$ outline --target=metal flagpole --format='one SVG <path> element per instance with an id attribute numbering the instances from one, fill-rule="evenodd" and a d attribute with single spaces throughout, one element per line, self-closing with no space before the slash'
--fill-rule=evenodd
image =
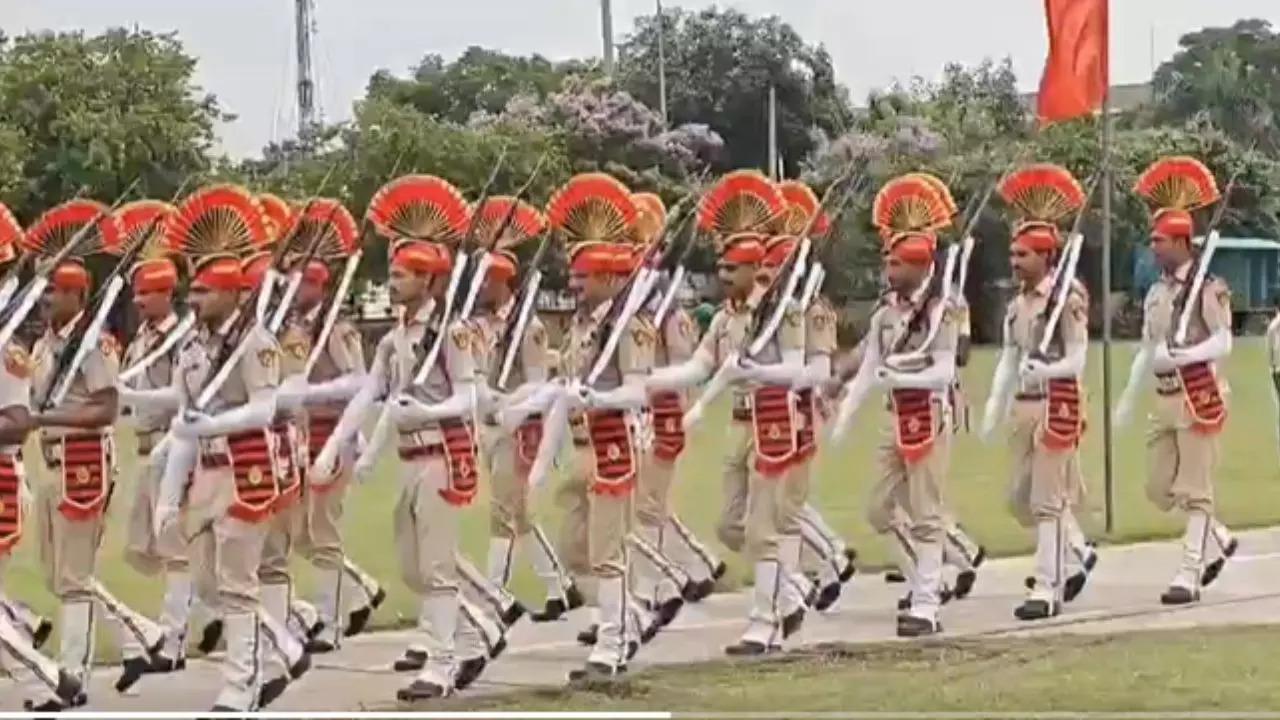
<path id="1" fill-rule="evenodd" d="M 774 84 L 770 83 L 768 90 L 768 155 L 766 167 L 770 176 L 776 180 L 778 155 L 777 134 L 777 123 L 776 90 Z"/>
<path id="2" fill-rule="evenodd" d="M 611 77 L 614 73 L 614 48 L 612 14 L 611 0 L 601 0 L 601 14 L 604 73 Z"/>
<path id="3" fill-rule="evenodd" d="M 1103 126 L 1101 147 L 1103 170 L 1102 179 L 1102 271 L 1103 349 L 1102 365 L 1103 377 L 1103 402 L 1104 476 L 1105 498 L 1105 529 L 1108 534 L 1112 533 L 1114 528 L 1113 435 L 1112 418 L 1112 365 L 1111 361 L 1112 333 L 1112 221 L 1111 213 L 1112 197 L 1112 173 L 1110 160 L 1112 140 L 1112 123 L 1109 86 L 1102 103 Z"/>
<path id="4" fill-rule="evenodd" d="M 664 17 L 662 0 L 655 0 L 658 61 L 658 79 L 659 111 L 664 129 L 668 128 L 667 91 L 665 77 L 665 62 Z"/>

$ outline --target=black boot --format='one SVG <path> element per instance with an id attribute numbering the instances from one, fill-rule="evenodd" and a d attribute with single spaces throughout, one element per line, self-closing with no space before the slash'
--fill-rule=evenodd
<path id="1" fill-rule="evenodd" d="M 906 577 L 900 570 L 893 569 L 885 571 L 884 576 L 885 582 L 891 584 L 898 584 L 906 582 Z"/>
<path id="2" fill-rule="evenodd" d="M 598 630 L 598 625 L 593 624 L 585 630 L 578 633 L 576 638 L 578 643 L 585 646 L 594 646 L 597 640 Z"/>
<path id="3" fill-rule="evenodd" d="M 136 656 L 124 659 L 121 666 L 122 672 L 115 684 L 115 689 L 120 693 L 124 693 L 131 689 L 144 675 L 152 671 L 153 664 L 153 658 L 144 656 Z"/>
<path id="4" fill-rule="evenodd" d="M 288 676 L 278 676 L 267 681 L 261 686 L 257 701 L 259 709 L 266 708 L 283 694 L 291 682 Z"/>
<path id="5" fill-rule="evenodd" d="M 842 584 L 839 582 L 833 582 L 821 588 L 811 606 L 818 611 L 824 611 L 830 608 L 839 598 L 842 592 Z"/>
<path id="6" fill-rule="evenodd" d="M 521 619 L 526 613 L 526 609 L 521 603 L 517 601 L 503 611 L 500 619 L 505 628 L 509 628 Z"/>
<path id="7" fill-rule="evenodd" d="M 481 675 L 485 669 L 487 664 L 487 658 L 481 656 L 464 660 L 460 663 L 454 679 L 454 686 L 456 690 L 464 690 L 476 681 Z"/>
<path id="8" fill-rule="evenodd" d="M 206 655 L 210 654 L 215 651 L 222 637 L 223 631 L 223 622 L 219 619 L 214 619 L 203 627 L 200 639 L 197 645 L 197 649 L 202 653 Z"/>
<path id="9" fill-rule="evenodd" d="M 1161 595 L 1160 600 L 1163 605 L 1183 605 L 1193 603 L 1199 601 L 1199 594 L 1198 590 L 1193 590 L 1180 586 L 1171 586 Z"/>
<path id="10" fill-rule="evenodd" d="M 780 646 L 767 645 L 755 641 L 741 640 L 733 645 L 725 647 L 725 654 L 732 657 L 756 657 L 780 651 Z"/>
<path id="11" fill-rule="evenodd" d="M 370 604 L 352 611 L 348 615 L 348 622 L 344 630 L 344 637 L 351 637 L 364 631 L 374 611 L 384 603 L 387 596 L 385 590 L 379 587 L 373 598 L 371 598 Z"/>
<path id="12" fill-rule="evenodd" d="M 425 651 L 413 650 L 410 649 L 405 651 L 393 664 L 393 670 L 396 672 L 417 672 L 423 669 L 428 659 L 428 655 Z"/>
<path id="13" fill-rule="evenodd" d="M 442 698 L 450 694 L 448 689 L 436 683 L 416 679 L 407 686 L 397 691 L 397 700 L 401 702 L 410 703 Z"/>
<path id="14" fill-rule="evenodd" d="M 856 572 L 855 561 L 857 557 L 856 551 L 851 548 L 847 548 L 843 551 L 843 555 L 846 560 L 846 566 L 839 574 L 838 578 L 840 583 L 847 583 L 852 579 Z"/>
<path id="15" fill-rule="evenodd" d="M 708 578 L 701 581 L 696 582 L 694 595 L 690 598 L 686 598 L 689 602 L 696 603 L 705 599 L 713 593 L 715 588 L 715 579 Z"/>
<path id="16" fill-rule="evenodd" d="M 1086 586 L 1089 574 L 1087 571 L 1080 571 L 1068 577 L 1064 584 L 1063 599 L 1064 602 L 1070 602 L 1077 598 Z"/>
<path id="17" fill-rule="evenodd" d="M 306 640 L 305 647 L 308 653 L 315 654 L 327 654 L 333 652 L 337 649 L 334 644 L 324 639 L 313 638 Z"/>
<path id="18" fill-rule="evenodd" d="M 611 666 L 603 663 L 587 662 L 583 668 L 574 670 L 569 673 L 568 680 L 572 682 L 587 682 L 595 680 L 608 680 L 625 673 L 627 669 L 627 665 Z"/>
<path id="19" fill-rule="evenodd" d="M 1232 558 L 1237 551 L 1239 544 L 1238 539 L 1232 538 L 1229 544 L 1222 550 L 1222 555 L 1206 565 L 1201 577 L 1201 587 L 1206 587 L 1210 585 L 1218 578 L 1225 566 L 1227 559 Z"/>
<path id="20" fill-rule="evenodd" d="M 1014 615 L 1017 620 L 1030 621 L 1050 618 L 1059 614 L 1060 608 L 1057 603 L 1036 599 L 1028 599 L 1014 610 Z"/>
<path id="21" fill-rule="evenodd" d="M 78 707 L 86 704 L 87 698 L 82 682 L 61 668 L 58 673 L 57 687 L 53 690 L 61 705 L 71 707 Z"/>
<path id="22" fill-rule="evenodd" d="M 902 614 L 897 617 L 897 637 L 923 637 L 935 635 L 942 631 L 942 625 L 938 622 L 906 614 Z"/>
<path id="23" fill-rule="evenodd" d="M 673 621 L 680 611 L 685 603 L 685 599 L 680 597 L 673 597 L 659 604 L 655 614 L 655 618 L 656 624 L 660 627 L 664 627 L 668 625 Z"/>
<path id="24" fill-rule="evenodd" d="M 46 643 L 52 632 L 53 628 L 52 622 L 45 618 L 40 618 L 38 625 L 33 631 L 31 640 L 33 648 L 38 650 Z"/>
<path id="25" fill-rule="evenodd" d="M 557 621 L 567 613 L 569 609 L 565 601 L 559 598 L 550 598 L 546 600 L 544 608 L 541 612 L 530 613 L 530 620 L 535 623 L 541 623 Z"/>
<path id="26" fill-rule="evenodd" d="M 802 626 L 804 621 L 806 611 L 804 607 L 800 607 L 783 617 L 781 625 L 782 635 L 784 639 L 788 638 L 798 632 Z"/>
<path id="27" fill-rule="evenodd" d="M 963 599 L 971 593 L 976 581 L 976 569 L 960 571 L 957 576 L 953 594 L 956 599 Z"/>

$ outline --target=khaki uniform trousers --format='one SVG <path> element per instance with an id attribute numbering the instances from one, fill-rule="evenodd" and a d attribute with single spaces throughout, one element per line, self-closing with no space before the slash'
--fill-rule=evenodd
<path id="1" fill-rule="evenodd" d="M 268 529 L 264 542 L 258 575 L 262 585 L 288 585 L 291 581 L 289 561 L 295 542 L 301 535 L 305 521 L 306 507 L 302 497 L 298 496 L 273 513 L 267 524 Z"/>
<path id="2" fill-rule="evenodd" d="M 728 429 L 725 453 L 722 460 L 722 495 L 720 512 L 715 533 L 725 547 L 740 554 L 746 546 L 746 523 L 750 485 L 751 461 L 754 445 L 752 427 L 749 421 L 734 420 Z"/>
<path id="3" fill-rule="evenodd" d="M 227 514 L 234 500 L 234 477 L 229 467 L 207 469 L 198 468 L 189 493 L 186 530 L 189 534 L 188 557 L 196 595 L 206 607 L 215 608 L 220 614 L 260 612 L 259 569 L 272 518 L 256 522 L 246 522 Z"/>
<path id="4" fill-rule="evenodd" d="M 643 465 L 643 472 L 638 475 L 635 506 L 637 522 L 642 526 L 662 528 L 670 517 L 670 493 L 676 470 L 676 463 L 657 459 L 650 452 Z"/>
<path id="5" fill-rule="evenodd" d="M 455 595 L 459 589 L 455 556 L 458 543 L 459 509 L 445 501 L 440 492 L 448 488 L 448 473 L 444 457 L 431 456 L 400 462 L 400 490 L 393 516 L 393 531 L 401 568 L 401 577 L 410 590 L 421 597 L 436 595 Z"/>
<path id="6" fill-rule="evenodd" d="M 1214 495 L 1213 474 L 1219 458 L 1219 435 L 1195 433 L 1182 393 L 1157 396 L 1146 440 L 1148 477 L 1146 491 L 1147 498 L 1161 510 L 1167 511 L 1176 507 L 1185 511 L 1200 511 L 1210 516 L 1214 514 Z"/>
<path id="7" fill-rule="evenodd" d="M 1057 520 L 1083 497 L 1082 480 L 1079 470 L 1077 450 L 1052 450 L 1045 447 L 1041 441 L 1045 424 L 1046 402 L 1042 399 L 1015 400 L 1012 411 L 1009 445 L 1012 462 L 1012 474 L 1008 498 L 1010 512 L 1024 528 L 1034 527 L 1039 520 Z"/>
<path id="8" fill-rule="evenodd" d="M 45 572 L 46 588 L 62 602 L 87 601 L 94 597 L 89 584 L 95 572 L 97 558 L 105 530 L 106 508 L 93 517 L 83 520 L 68 519 L 58 508 L 62 498 L 61 468 L 50 469 L 40 464 L 44 469 L 37 483 L 35 494 L 35 533 L 40 539 L 40 559 Z"/>
<path id="9" fill-rule="evenodd" d="M 124 559 L 136 571 L 147 576 L 156 576 L 163 572 L 183 573 L 187 571 L 186 545 L 181 532 L 181 523 L 174 523 L 166 527 L 157 538 L 155 531 L 155 508 L 158 501 L 159 489 L 164 470 L 149 463 L 145 456 L 140 456 L 136 466 L 140 469 L 134 489 L 133 503 L 128 514 L 126 545 L 124 551 Z"/>
<path id="10" fill-rule="evenodd" d="M 949 462 L 950 434 L 946 419 L 942 418 L 935 430 L 934 445 L 926 457 L 914 463 L 906 463 L 899 452 L 893 420 L 889 417 L 889 425 L 884 431 L 876 452 L 876 462 L 879 474 L 870 494 L 866 518 L 876 533 L 885 534 L 907 526 L 912 537 L 919 542 L 943 542 L 946 533 L 944 495 Z"/>
<path id="11" fill-rule="evenodd" d="M 483 459 L 488 471 L 491 494 L 490 507 L 490 537 L 515 540 L 534 530 L 534 521 L 529 501 L 529 487 L 527 469 L 524 473 L 518 468 L 514 436 L 498 427 L 485 425 L 481 430 L 481 444 Z"/>
<path id="12" fill-rule="evenodd" d="M 564 511 L 558 551 L 567 568 L 588 599 L 594 601 L 597 593 L 597 580 L 623 577 L 626 569 L 625 540 L 630 531 L 634 499 L 631 491 L 621 496 L 590 491 L 595 472 L 593 451 L 590 446 L 575 444 L 570 471 L 555 492 L 555 504 Z M 643 461 L 637 472 L 644 472 Z"/>
<path id="13" fill-rule="evenodd" d="M 320 486 L 308 482 L 304 482 L 301 514 L 296 541 L 298 550 L 317 568 L 336 571 L 343 567 L 344 554 L 341 524 L 344 513 L 346 495 L 352 478 L 351 463 L 344 463 L 343 468 L 334 479 Z"/>

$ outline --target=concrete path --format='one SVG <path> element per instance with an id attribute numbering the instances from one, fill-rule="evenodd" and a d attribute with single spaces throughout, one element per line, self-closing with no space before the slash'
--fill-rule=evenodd
<path id="1" fill-rule="evenodd" d="M 1099 633 L 1209 625 L 1280 622 L 1280 532 L 1280 528 L 1242 533 L 1240 551 L 1214 586 L 1207 590 L 1199 606 L 1164 609 L 1157 600 L 1176 566 L 1179 550 L 1171 541 L 1105 549 L 1086 590 L 1060 617 L 1031 626 L 1014 620 L 1011 613 L 1021 599 L 1023 579 L 1030 571 L 1030 558 L 995 560 L 984 565 L 972 596 L 945 606 L 943 620 L 949 637 L 990 637 L 1053 632 Z M 409 632 L 384 632 L 350 639 L 338 653 L 316 657 L 316 668 L 289 689 L 271 710 L 292 711 L 386 708 L 409 677 L 391 672 L 390 665 L 409 641 Z M 521 687 L 557 685 L 584 660 L 586 651 L 575 643 L 574 636 L 589 620 L 580 610 L 565 622 L 537 625 L 522 620 L 509 634 L 510 648 L 468 693 L 492 692 Z M 635 670 L 656 663 L 687 663 L 721 658 L 723 646 L 736 640 L 746 611 L 746 594 L 719 595 L 685 609 L 673 625 L 642 649 L 632 664 Z M 905 586 L 885 584 L 878 574 L 854 578 L 836 607 L 824 615 L 811 614 L 794 645 L 825 642 L 880 642 L 894 639 L 895 600 Z M 185 674 L 145 677 L 132 696 L 119 696 L 111 687 L 117 671 L 102 668 L 94 674 L 89 711 L 182 711 L 207 709 L 217 692 L 218 667 L 205 659 L 191 662 Z M 9 681 L 0 679 L 0 710 L 19 710 L 17 694 Z"/>

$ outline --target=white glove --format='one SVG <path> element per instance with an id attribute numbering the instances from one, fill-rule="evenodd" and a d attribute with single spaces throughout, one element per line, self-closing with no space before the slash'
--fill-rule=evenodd
<path id="1" fill-rule="evenodd" d="M 682 426 L 685 432 L 689 431 L 701 421 L 704 413 L 702 404 L 695 403 L 685 412 L 682 418 Z"/>
<path id="2" fill-rule="evenodd" d="M 373 477 L 377 462 L 377 453 L 364 451 L 359 454 L 353 468 L 353 479 L 358 483 L 362 483 L 366 482 Z"/>
<path id="3" fill-rule="evenodd" d="M 301 408 L 306 398 L 309 385 L 305 376 L 300 373 L 286 377 L 281 383 L 276 394 L 276 401 L 279 408 L 286 410 L 297 410 Z"/>
<path id="4" fill-rule="evenodd" d="M 32 514 L 34 506 L 34 493 L 29 483 L 25 477 L 20 478 L 19 493 L 19 503 L 23 517 L 33 517 Z"/>
<path id="5" fill-rule="evenodd" d="M 180 513 L 180 509 L 176 506 L 162 502 L 156 506 L 153 518 L 155 536 L 158 537 L 178 520 Z"/>
<path id="6" fill-rule="evenodd" d="M 337 448 L 335 443 L 326 443 L 316 458 L 308 472 L 310 476 L 325 478 L 332 477 L 336 469 L 337 461 Z"/>
<path id="7" fill-rule="evenodd" d="M 1169 347 L 1167 341 L 1162 341 L 1154 346 L 1152 357 L 1152 371 L 1159 373 L 1165 373 L 1173 371 L 1177 366 Z"/>
<path id="8" fill-rule="evenodd" d="M 1049 364 L 1041 360 L 1034 358 L 1027 358 L 1023 362 L 1019 369 L 1019 373 L 1022 380 L 1029 382 L 1038 382 L 1047 379 L 1047 371 Z"/>
<path id="9" fill-rule="evenodd" d="M 416 425 L 434 419 L 429 406 L 420 400 L 408 394 L 402 394 L 394 399 L 388 401 L 386 406 L 392 420 L 397 426 Z"/>
<path id="10" fill-rule="evenodd" d="M 1130 393 L 1123 393 L 1119 399 L 1113 412 L 1113 424 L 1118 428 L 1126 427 L 1130 422 L 1134 408 L 1134 399 Z"/>
<path id="11" fill-rule="evenodd" d="M 984 414 L 982 424 L 980 430 L 980 438 L 984 443 L 989 442 L 996 428 L 1000 421 L 1000 409 L 993 398 L 987 402 L 984 408 Z"/>

